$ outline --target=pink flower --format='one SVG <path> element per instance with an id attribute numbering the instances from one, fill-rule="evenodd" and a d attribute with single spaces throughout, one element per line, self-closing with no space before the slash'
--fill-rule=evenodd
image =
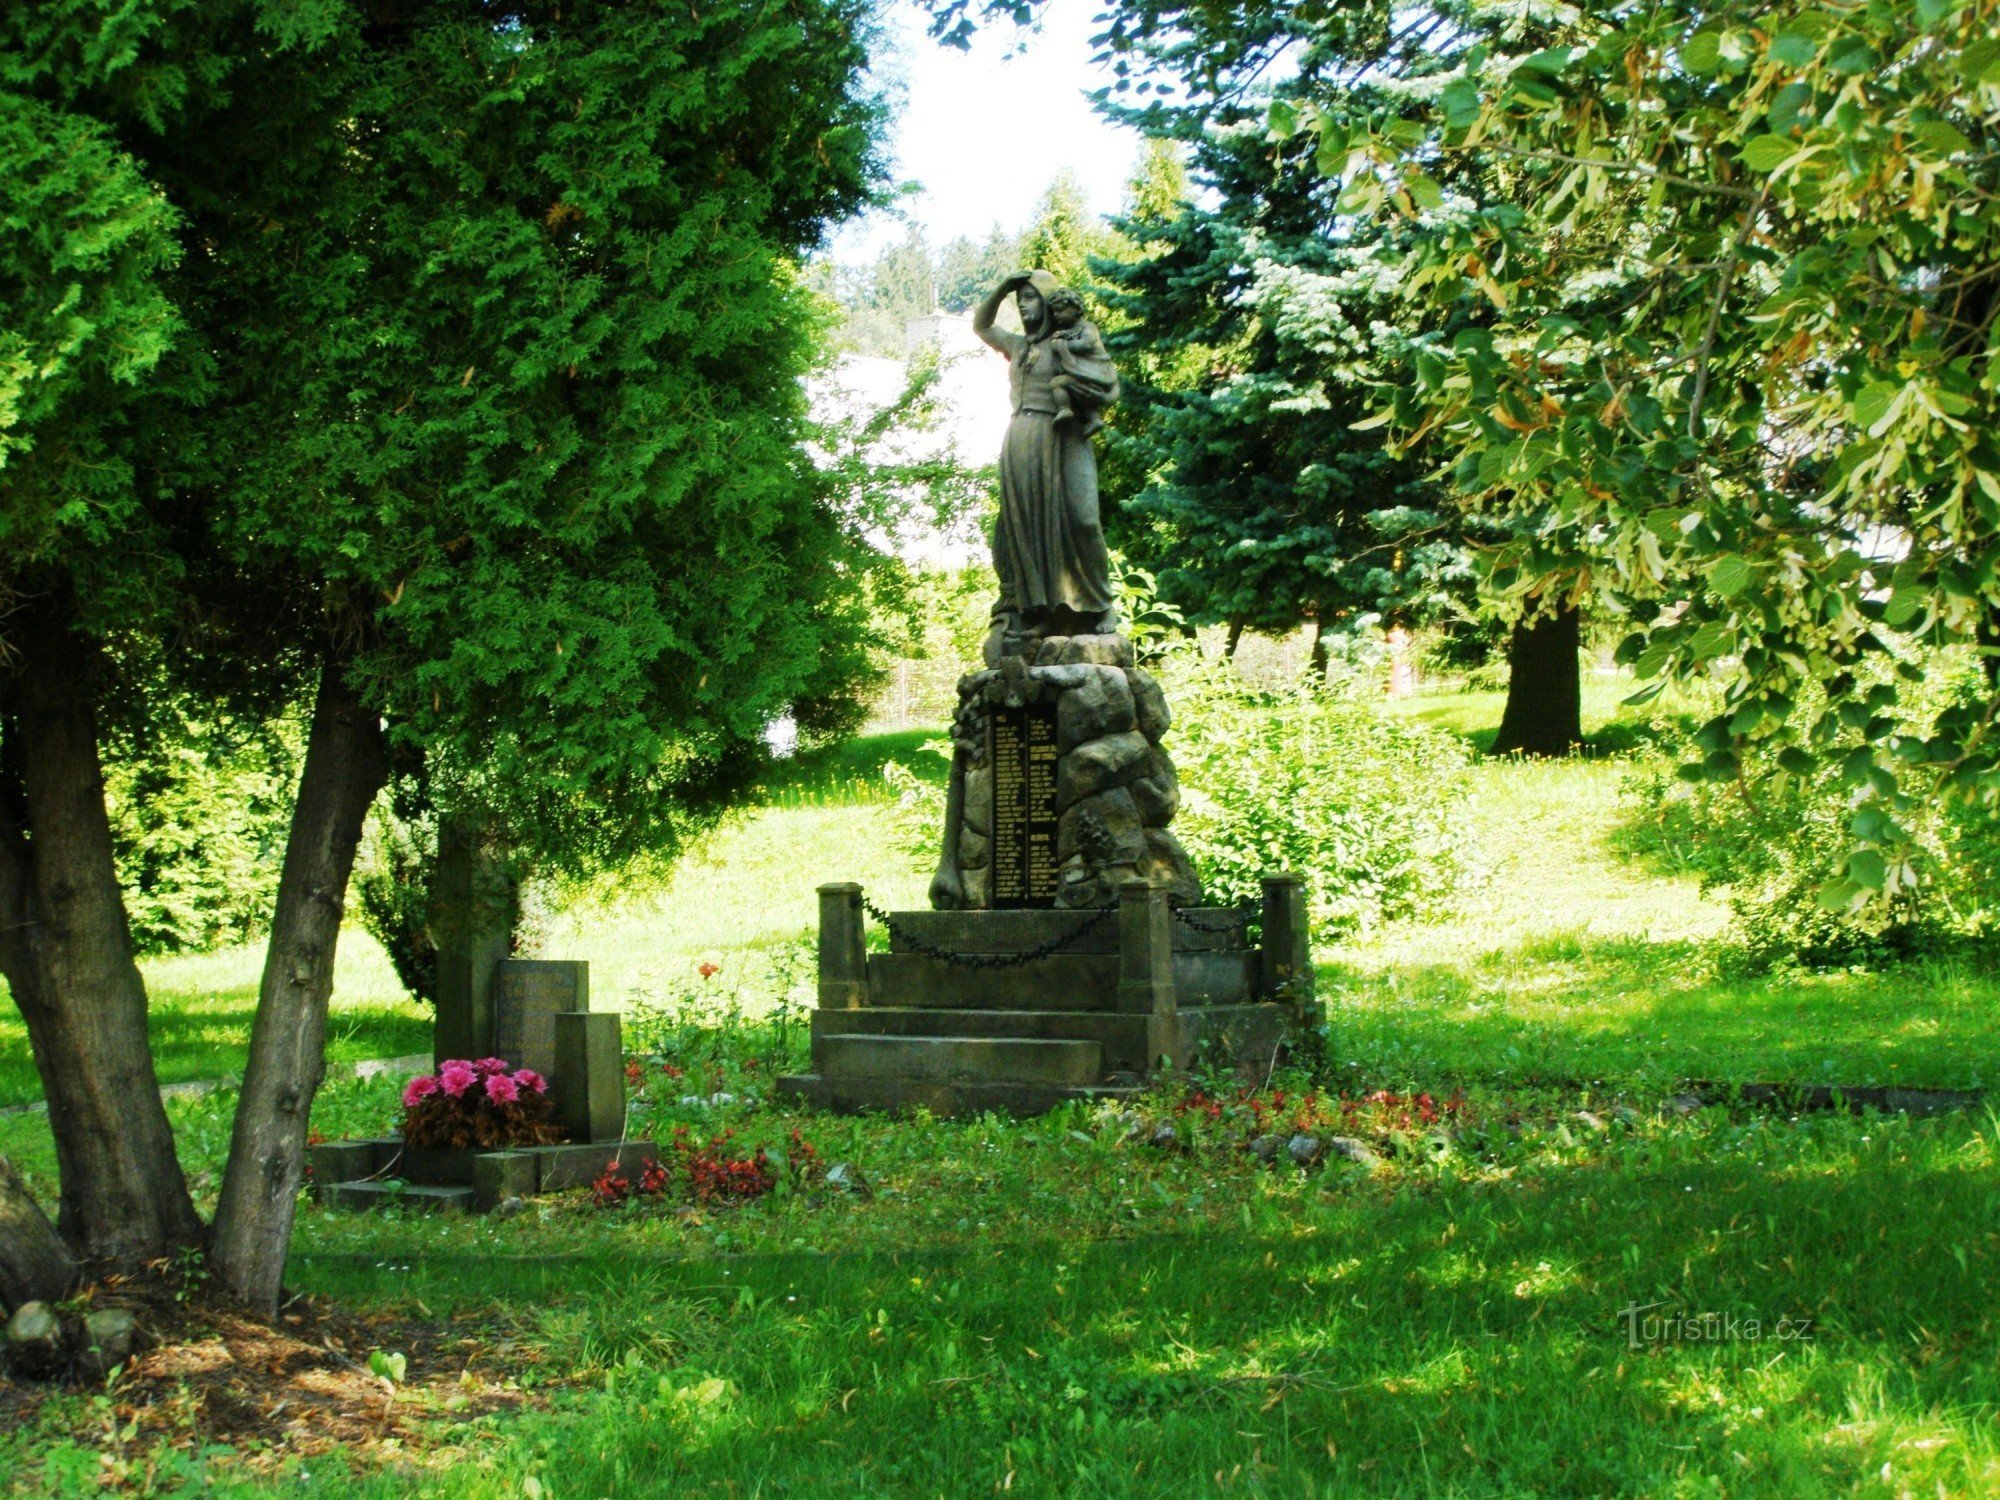
<path id="1" fill-rule="evenodd" d="M 413 1108 L 425 1098 L 437 1093 L 439 1088 L 439 1079 L 429 1074 L 412 1078 L 402 1094 L 402 1104 L 405 1109 Z"/>
<path id="2" fill-rule="evenodd" d="M 438 1075 L 440 1086 L 449 1097 L 458 1098 L 464 1095 L 477 1080 L 478 1076 L 472 1065 L 461 1060 L 454 1060 L 446 1063 Z"/>
<path id="3" fill-rule="evenodd" d="M 511 1104 L 519 1098 L 519 1088 L 515 1079 L 503 1072 L 491 1074 L 486 1077 L 484 1087 L 489 1099 L 496 1104 Z"/>
<path id="4" fill-rule="evenodd" d="M 506 1060 L 496 1057 L 489 1057 L 479 1060 L 472 1065 L 480 1074 L 485 1075 L 508 1072 L 510 1065 Z"/>
<path id="5" fill-rule="evenodd" d="M 512 1081 L 521 1088 L 527 1089 L 538 1095 L 545 1095 L 548 1091 L 548 1084 L 546 1079 L 532 1069 L 523 1068 L 512 1074 Z"/>

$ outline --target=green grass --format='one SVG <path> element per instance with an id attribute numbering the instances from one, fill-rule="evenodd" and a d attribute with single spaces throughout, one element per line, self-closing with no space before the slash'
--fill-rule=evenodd
<path id="1" fill-rule="evenodd" d="M 263 959 L 261 945 L 203 954 L 151 958 L 141 962 L 150 995 L 149 1028 L 156 1071 L 163 1084 L 238 1077 L 245 1057 Z M 350 927 L 342 934 L 330 1020 L 328 1055 L 330 1070 L 367 1059 L 407 1055 L 430 1050 L 429 1010 L 408 1000 L 382 950 L 361 929 Z M 0 1004 L 0 1108 L 40 1099 L 41 1087 L 20 1015 L 8 998 Z"/>
<path id="2" fill-rule="evenodd" d="M 854 1162 L 876 1187 L 873 1199 L 784 1194 L 733 1210 L 593 1209 L 573 1194 L 502 1222 L 302 1211 L 291 1280 L 370 1316 L 474 1320 L 483 1368 L 510 1376 L 534 1399 L 519 1415 L 464 1421 L 437 1387 L 398 1397 L 431 1420 L 429 1444 L 388 1466 L 288 1460 L 254 1481 L 227 1457 L 120 1449 L 221 1493 L 514 1496 L 683 1495 L 1984 1495 L 2000 1490 L 2000 1116 L 1987 1110 L 1930 1120 L 1705 1110 L 1683 1120 L 1652 1107 L 1688 1077 L 1960 1086 L 1991 1082 L 2000 996 L 1990 965 L 1953 957 L 1851 973 L 1745 973 L 1728 938 L 1725 906 L 1620 848 L 1617 756 L 1479 766 L 1474 817 L 1483 876 L 1447 921 L 1393 925 L 1322 956 L 1335 1088 L 1465 1089 L 1468 1124 L 1451 1147 L 1309 1174 L 1260 1168 L 1239 1149 L 1248 1126 L 1178 1115 L 1189 1151 L 1151 1149 L 1108 1113 L 1075 1107 L 1037 1122 L 840 1119 L 790 1113 L 755 1098 L 802 1045 L 762 1024 L 813 920 L 816 883 L 854 877 L 887 906 L 921 899 L 925 862 L 898 849 L 878 760 L 913 749 L 875 742 L 797 769 L 792 792 L 718 830 L 657 890 L 606 891 L 559 922 L 550 951 L 590 959 L 599 998 L 677 1006 L 647 1040 L 743 1100 L 722 1112 L 681 1106 L 663 1081 L 635 1129 L 732 1128 L 749 1143 L 802 1127 L 827 1159 Z M 20 1494 L 95 1481 L 101 1440 L 80 1397 L 0 1440 Z M 173 1101 L 177 1136 L 200 1193 L 211 1195 L 228 1136 L 228 1095 Z M 375 1133 L 395 1117 L 394 1082 L 344 1080 L 324 1090 L 314 1120 L 328 1134 Z M 1636 1303 L 1656 1315 L 1760 1321 L 1762 1338 L 1626 1340 L 1618 1311 Z M 43 1118 L 0 1117 L 0 1143 L 45 1191 L 54 1171 Z M 1492 727 L 1497 697 L 1398 704 L 1398 709 L 1477 737 Z M 1648 732 L 1597 682 L 1587 725 L 1613 748 Z M 1812 1319 L 1811 1339 L 1778 1340 L 1776 1319 Z"/>
<path id="3" fill-rule="evenodd" d="M 2000 1056 L 2000 977 L 1976 956 L 1945 955 L 1874 970 L 1747 972 L 1726 938 L 1727 907 L 1701 895 L 1692 877 L 1669 875 L 1620 851 L 1617 833 L 1618 760 L 1580 759 L 1557 763 L 1485 762 L 1472 811 L 1483 861 L 1482 882 L 1448 922 L 1393 927 L 1327 957 L 1322 973 L 1336 1052 L 1388 1078 L 1616 1079 L 1662 1088 L 1684 1078 L 1977 1088 L 1993 1081 Z"/>

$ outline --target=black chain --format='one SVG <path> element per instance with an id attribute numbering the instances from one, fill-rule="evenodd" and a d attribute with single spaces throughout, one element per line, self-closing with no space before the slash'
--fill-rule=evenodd
<path id="1" fill-rule="evenodd" d="M 1242 934 L 1250 921 L 1257 916 L 1257 908 L 1253 905 L 1246 904 L 1229 909 L 1230 915 L 1216 921 L 1204 920 L 1195 916 L 1192 910 L 1181 908 L 1173 908 L 1173 918 L 1194 931 L 1219 935 Z"/>
<path id="2" fill-rule="evenodd" d="M 967 954 L 946 949 L 926 941 L 897 922 L 890 914 L 863 897 L 861 902 L 864 912 L 882 925 L 901 948 L 953 966 L 976 969 L 1004 969 L 1023 966 L 1047 958 L 1101 926 L 1118 909 L 1114 907 L 1099 908 L 1073 929 L 1032 950 L 1016 954 Z"/>

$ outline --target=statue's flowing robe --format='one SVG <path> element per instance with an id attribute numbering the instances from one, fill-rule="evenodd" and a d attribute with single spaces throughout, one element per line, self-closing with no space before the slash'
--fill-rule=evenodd
<path id="1" fill-rule="evenodd" d="M 1097 409 L 1117 398 L 1119 380 L 1111 361 L 1095 351 L 1058 350 L 1050 339 L 993 330 L 989 337 L 1009 358 L 1013 415 L 1003 443 L 999 466 L 1001 501 L 994 537 L 994 563 L 1003 602 L 1032 617 L 1062 606 L 1084 616 L 1099 616 L 1112 607 L 1108 556 L 1100 519 L 1096 462 L 1089 440 Z M 1060 372 L 1071 377 L 1076 419 L 1055 424 L 1056 400 L 1049 381 Z"/>

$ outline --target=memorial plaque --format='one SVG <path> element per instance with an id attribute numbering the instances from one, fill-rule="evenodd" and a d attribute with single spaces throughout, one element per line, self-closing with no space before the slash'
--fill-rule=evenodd
<path id="1" fill-rule="evenodd" d="M 588 966 L 585 962 L 507 959 L 496 964 L 494 1054 L 517 1068 L 528 1066 L 552 1081 L 556 1078 L 555 1018 L 558 1014 L 588 1010 Z"/>
<path id="2" fill-rule="evenodd" d="M 989 763 L 992 773 L 992 902 L 997 908 L 1050 906 L 1057 891 L 1057 817 L 1055 805 L 1057 753 L 1055 712 L 1052 704 L 1038 704 L 1019 709 L 995 707 L 991 718 Z"/>

